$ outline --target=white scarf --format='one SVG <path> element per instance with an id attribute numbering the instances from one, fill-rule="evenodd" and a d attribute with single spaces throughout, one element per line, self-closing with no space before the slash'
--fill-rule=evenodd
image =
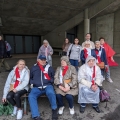
<path id="1" fill-rule="evenodd" d="M 48 73 L 48 70 L 50 66 L 48 63 L 45 67 L 43 74 L 44 73 Z M 47 79 L 45 75 L 44 74 L 44 78 Z"/>
<path id="2" fill-rule="evenodd" d="M 63 77 L 62 72 L 62 68 L 60 68 L 60 77 L 59 75 L 60 84 L 64 83 L 63 82 Z"/>

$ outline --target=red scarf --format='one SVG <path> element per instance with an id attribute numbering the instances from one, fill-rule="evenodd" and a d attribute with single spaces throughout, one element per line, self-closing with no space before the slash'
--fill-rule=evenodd
<path id="1" fill-rule="evenodd" d="M 15 89 L 19 84 L 19 81 L 16 79 L 20 78 L 19 70 L 18 67 L 16 67 L 15 72 L 16 80 L 14 86 Z"/>
<path id="2" fill-rule="evenodd" d="M 92 85 L 95 85 L 95 67 L 94 65 L 93 70 L 92 81 Z"/>
<path id="3" fill-rule="evenodd" d="M 84 52 L 85 60 L 88 56 L 88 54 L 87 51 L 88 53 L 87 49 L 84 49 Z"/>
<path id="4" fill-rule="evenodd" d="M 38 65 L 41 71 L 42 71 L 44 75 L 47 79 L 48 80 L 50 80 L 50 78 L 48 74 L 49 73 L 45 73 L 45 70 L 43 66 L 38 62 L 37 63 Z"/>
<path id="5" fill-rule="evenodd" d="M 95 52 L 97 56 L 98 63 L 101 63 L 101 59 L 99 55 L 98 56 L 99 52 L 98 50 L 95 50 Z"/>
<path id="6" fill-rule="evenodd" d="M 68 66 L 64 66 L 66 67 L 63 67 L 62 75 L 64 76 L 66 73 L 68 69 Z"/>

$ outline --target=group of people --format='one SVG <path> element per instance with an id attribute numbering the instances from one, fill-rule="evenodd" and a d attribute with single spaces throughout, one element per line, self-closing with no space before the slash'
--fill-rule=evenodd
<path id="1" fill-rule="evenodd" d="M 40 47 L 39 52 L 37 58 L 37 63 L 33 65 L 33 67 L 29 70 L 26 65 L 24 60 L 19 60 L 13 69 L 9 74 L 6 82 L 4 88 L 2 101 L 4 102 L 8 101 L 14 106 L 14 110 L 13 111 L 12 116 L 17 116 L 18 120 L 22 118 L 23 111 L 21 105 L 21 96 L 28 92 L 29 87 L 30 85 L 30 92 L 28 96 L 28 99 L 30 106 L 31 113 L 34 120 L 42 120 L 39 110 L 37 102 L 37 98 L 40 96 L 45 94 L 48 98 L 51 106 L 52 112 L 52 120 L 57 120 L 58 118 L 58 114 L 63 114 L 65 106 L 63 101 L 63 97 L 64 97 L 68 100 L 70 114 L 72 115 L 75 113 L 74 104 L 74 96 L 78 95 L 78 102 L 80 105 L 80 113 L 84 113 L 86 106 L 86 104 L 92 104 L 93 109 L 98 113 L 100 113 L 99 104 L 100 100 L 99 96 L 100 88 L 98 87 L 102 86 L 103 79 L 104 69 L 108 69 L 106 71 L 108 72 L 109 70 L 108 56 L 106 56 L 106 51 L 103 47 L 104 47 L 104 43 L 102 47 L 101 45 L 101 38 L 100 41 L 95 41 L 95 45 L 94 47 L 94 43 L 90 41 L 90 34 L 86 35 L 87 40 L 82 44 L 83 48 L 79 45 L 79 41 L 76 37 L 74 44 L 70 44 L 68 39 L 65 40 L 65 44 L 63 46 L 63 55 L 60 60 L 62 64 L 58 67 L 56 71 L 55 72 L 52 66 L 52 58 L 53 50 L 51 46 L 49 44 L 47 40 L 43 40 L 43 45 Z M 105 68 L 101 70 L 98 63 L 102 61 L 103 63 L 104 61 Z M 81 62 L 82 60 L 82 65 L 78 68 L 80 60 Z M 111 58 L 112 63 L 114 63 L 114 65 L 118 65 L 113 61 L 113 58 Z M 109 77 L 108 78 L 110 79 L 110 73 L 106 73 Z M 102 37 L 102 41 L 104 40 Z"/>

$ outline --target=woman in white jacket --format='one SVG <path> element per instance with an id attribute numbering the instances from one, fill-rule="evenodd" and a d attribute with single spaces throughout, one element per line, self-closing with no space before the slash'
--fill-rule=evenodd
<path id="1" fill-rule="evenodd" d="M 96 65 L 96 59 L 94 57 L 90 56 L 88 56 L 86 60 L 86 64 L 82 65 L 79 70 L 78 75 L 79 91 L 78 99 L 78 103 L 80 103 L 80 112 L 83 113 L 84 113 L 86 105 L 87 104 L 92 104 L 93 108 L 96 112 L 100 113 L 100 111 L 98 105 L 100 101 L 99 98 L 99 94 L 100 90 L 98 86 L 102 86 L 102 77 L 100 68 Z"/>
<path id="2" fill-rule="evenodd" d="M 4 87 L 3 96 L 3 100 L 2 98 L 3 103 L 6 102 L 7 99 L 14 107 L 14 109 L 12 115 L 13 116 L 17 115 L 17 120 L 22 118 L 23 111 L 22 110 L 21 105 L 21 101 L 20 97 L 26 93 L 27 93 L 28 89 L 29 77 L 29 69 L 28 69 L 26 65 L 25 67 L 25 61 L 23 60 L 19 60 L 17 63 L 17 64 L 9 74 L 6 82 Z"/>

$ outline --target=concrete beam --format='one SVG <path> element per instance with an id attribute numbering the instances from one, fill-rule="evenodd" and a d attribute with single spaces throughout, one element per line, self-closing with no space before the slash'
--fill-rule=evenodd
<path id="1" fill-rule="evenodd" d="M 120 3 L 120 0 L 100 0 L 100 1 L 94 4 L 89 8 L 88 7 L 89 15 L 89 19 L 93 18 L 94 17 L 104 10 L 106 9 L 113 4 L 118 3 Z"/>

